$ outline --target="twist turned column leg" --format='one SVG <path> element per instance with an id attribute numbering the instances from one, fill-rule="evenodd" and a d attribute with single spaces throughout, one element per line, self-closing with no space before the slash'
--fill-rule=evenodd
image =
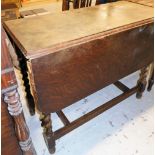
<path id="1" fill-rule="evenodd" d="M 150 75 L 148 83 L 148 87 L 147 90 L 150 91 L 151 91 L 152 87 L 154 83 L 154 64 L 151 64 Z"/>
<path id="2" fill-rule="evenodd" d="M 23 114 L 22 107 L 17 89 L 16 89 L 14 90 L 13 90 L 4 94 L 4 100 L 8 105 L 8 110 L 10 114 L 13 118 L 15 125 L 15 130 L 17 137 L 19 141 L 19 144 L 22 150 L 24 155 L 36 155 L 36 154 L 32 141 L 30 137 L 29 130 L 25 121 L 24 115 Z"/>
<path id="3" fill-rule="evenodd" d="M 146 67 L 142 68 L 140 73 L 140 77 L 137 83 L 138 87 L 138 90 L 136 96 L 138 99 L 142 97 L 142 95 L 145 90 L 147 83 L 147 81 L 148 69 L 149 68 Z"/>
<path id="4" fill-rule="evenodd" d="M 35 113 L 35 106 L 34 99 L 31 93 L 29 81 L 28 75 L 27 71 L 28 73 L 28 69 L 26 63 L 26 62 L 23 57 L 22 59 L 21 57 L 20 64 L 22 76 L 22 79 L 24 83 L 26 95 L 26 97 L 28 104 L 29 111 L 31 115 L 34 115 Z"/>
<path id="5" fill-rule="evenodd" d="M 149 80 L 148 86 L 147 90 L 150 91 L 151 91 L 152 87 L 154 83 L 154 71 L 153 71 L 150 79 Z"/>
<path id="6" fill-rule="evenodd" d="M 43 114 L 40 119 L 41 123 L 42 121 L 41 125 L 43 128 L 43 133 L 44 139 L 49 151 L 51 154 L 55 153 L 55 143 L 54 132 L 52 130 L 52 126 L 51 115 L 49 114 Z"/>

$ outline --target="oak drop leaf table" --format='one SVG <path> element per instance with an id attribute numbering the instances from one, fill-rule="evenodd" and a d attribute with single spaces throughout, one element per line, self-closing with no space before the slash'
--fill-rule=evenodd
<path id="1" fill-rule="evenodd" d="M 38 16 L 26 19 L 21 19 L 5 22 L 4 26 L 8 34 L 16 46 L 16 51 L 20 61 L 23 78 L 28 98 L 31 98 L 30 107 L 32 115 L 34 112 L 33 100 L 34 98 L 36 108 L 42 113 L 42 117 L 40 119 L 44 128 L 43 134 L 50 153 L 54 153 L 55 149 L 55 141 L 59 138 L 81 125 L 105 111 L 135 93 L 137 93 L 137 99 L 141 97 L 147 83 L 146 79 L 148 70 L 147 69 L 148 65 L 153 62 L 153 8 L 125 1 L 117 2 L 86 8 L 41 16 Z M 70 122 L 62 111 L 62 109 L 112 83 L 122 91 L 122 94 L 76 120 L 72 122 Z M 118 80 L 140 69 L 141 70 L 140 77 L 136 86 L 130 89 L 119 81 Z M 52 131 L 52 124 L 50 114 L 56 112 L 64 124 L 64 127 L 55 131 Z"/>

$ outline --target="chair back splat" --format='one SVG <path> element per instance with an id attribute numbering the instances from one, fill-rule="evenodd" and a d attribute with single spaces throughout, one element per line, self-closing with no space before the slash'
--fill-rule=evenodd
<path id="1" fill-rule="evenodd" d="M 84 8 L 82 7 L 87 7 L 91 6 L 92 2 L 92 0 L 63 0 L 62 5 L 62 11 L 69 10 L 70 8 L 70 3 L 73 3 L 73 9 Z M 96 0 L 96 5 L 101 4 L 100 1 L 101 0 Z"/>
<path id="2" fill-rule="evenodd" d="M 76 9 L 86 7 L 90 7 L 92 4 L 92 0 L 63 0 L 62 3 L 62 11 L 69 10 L 70 8 L 70 3 L 74 4 L 73 5 L 73 9 Z M 111 2 L 115 2 L 117 0 L 96 0 L 95 5 L 103 4 Z"/>

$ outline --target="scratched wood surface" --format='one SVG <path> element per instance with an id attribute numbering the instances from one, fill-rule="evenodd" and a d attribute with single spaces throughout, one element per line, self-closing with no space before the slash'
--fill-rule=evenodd
<path id="1" fill-rule="evenodd" d="M 59 45 L 65 42 L 78 39 L 84 37 L 103 32 L 130 24 L 132 24 L 141 21 L 147 20 L 149 19 L 153 21 L 153 8 L 148 7 L 133 3 L 125 1 L 120 1 L 118 2 L 96 6 L 90 8 L 78 9 L 79 10 L 66 11 L 62 13 L 58 13 L 41 16 L 31 18 L 27 19 L 20 19 L 12 21 L 6 21 L 5 26 L 16 41 L 23 53 L 28 57 L 36 56 L 39 53 L 43 53 L 42 50 L 52 47 L 57 44 Z M 54 51 L 48 49 L 44 54 L 50 52 Z"/>
<path id="2" fill-rule="evenodd" d="M 100 39 L 96 39 L 96 40 L 78 45 L 62 50 L 59 52 L 53 53 L 34 59 L 28 63 L 29 68 L 30 68 L 29 72 L 33 74 L 31 81 L 35 80 L 33 83 L 36 90 L 39 105 L 37 107 L 41 110 L 45 112 L 54 112 L 72 104 L 73 103 L 116 81 L 128 75 L 149 64 L 153 61 L 153 24 L 148 24 L 148 25 L 122 32 Z"/>
<path id="3" fill-rule="evenodd" d="M 154 1 L 152 0 L 130 0 L 128 1 L 132 2 L 143 5 L 147 6 L 154 7 Z"/>
<path id="4" fill-rule="evenodd" d="M 153 8 L 129 2 L 123 1 L 89 8 L 80 9 L 76 11 L 47 15 L 35 18 L 18 20 L 7 22 L 5 26 L 11 36 L 23 54 L 24 53 L 29 60 L 27 63 L 30 77 L 30 81 L 35 98 L 37 102 L 37 108 L 43 112 L 54 112 L 66 107 L 100 89 L 130 74 L 147 65 L 153 61 Z M 28 26 L 26 30 L 22 27 L 27 25 Z M 64 43 L 61 43 L 68 40 L 68 42 Z M 54 45 L 58 43 L 55 47 Z"/>

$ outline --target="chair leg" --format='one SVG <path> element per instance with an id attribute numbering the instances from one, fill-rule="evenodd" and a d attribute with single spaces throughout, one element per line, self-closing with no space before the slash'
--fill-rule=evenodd
<path id="1" fill-rule="evenodd" d="M 42 114 L 41 119 L 40 117 L 41 125 L 43 128 L 43 135 L 44 139 L 49 151 L 51 154 L 55 153 L 55 143 L 54 132 L 52 130 L 52 124 L 51 115 L 49 114 Z"/>
<path id="2" fill-rule="evenodd" d="M 137 83 L 138 87 L 139 87 L 137 92 L 136 96 L 139 100 L 141 98 L 143 93 L 145 90 L 147 83 L 148 68 L 149 67 L 143 67 L 145 68 L 142 68 L 140 73 L 140 77 Z"/>
<path id="3" fill-rule="evenodd" d="M 14 122 L 14 126 L 16 135 L 19 142 L 19 144 L 23 153 L 21 154 L 26 155 L 37 155 L 30 136 L 29 130 L 25 121 L 24 115 L 23 112 L 22 106 L 18 92 L 18 90 L 16 89 L 13 90 L 8 92 L 4 94 L 4 100 L 6 104 L 7 102 L 9 114 L 12 116 Z"/>

